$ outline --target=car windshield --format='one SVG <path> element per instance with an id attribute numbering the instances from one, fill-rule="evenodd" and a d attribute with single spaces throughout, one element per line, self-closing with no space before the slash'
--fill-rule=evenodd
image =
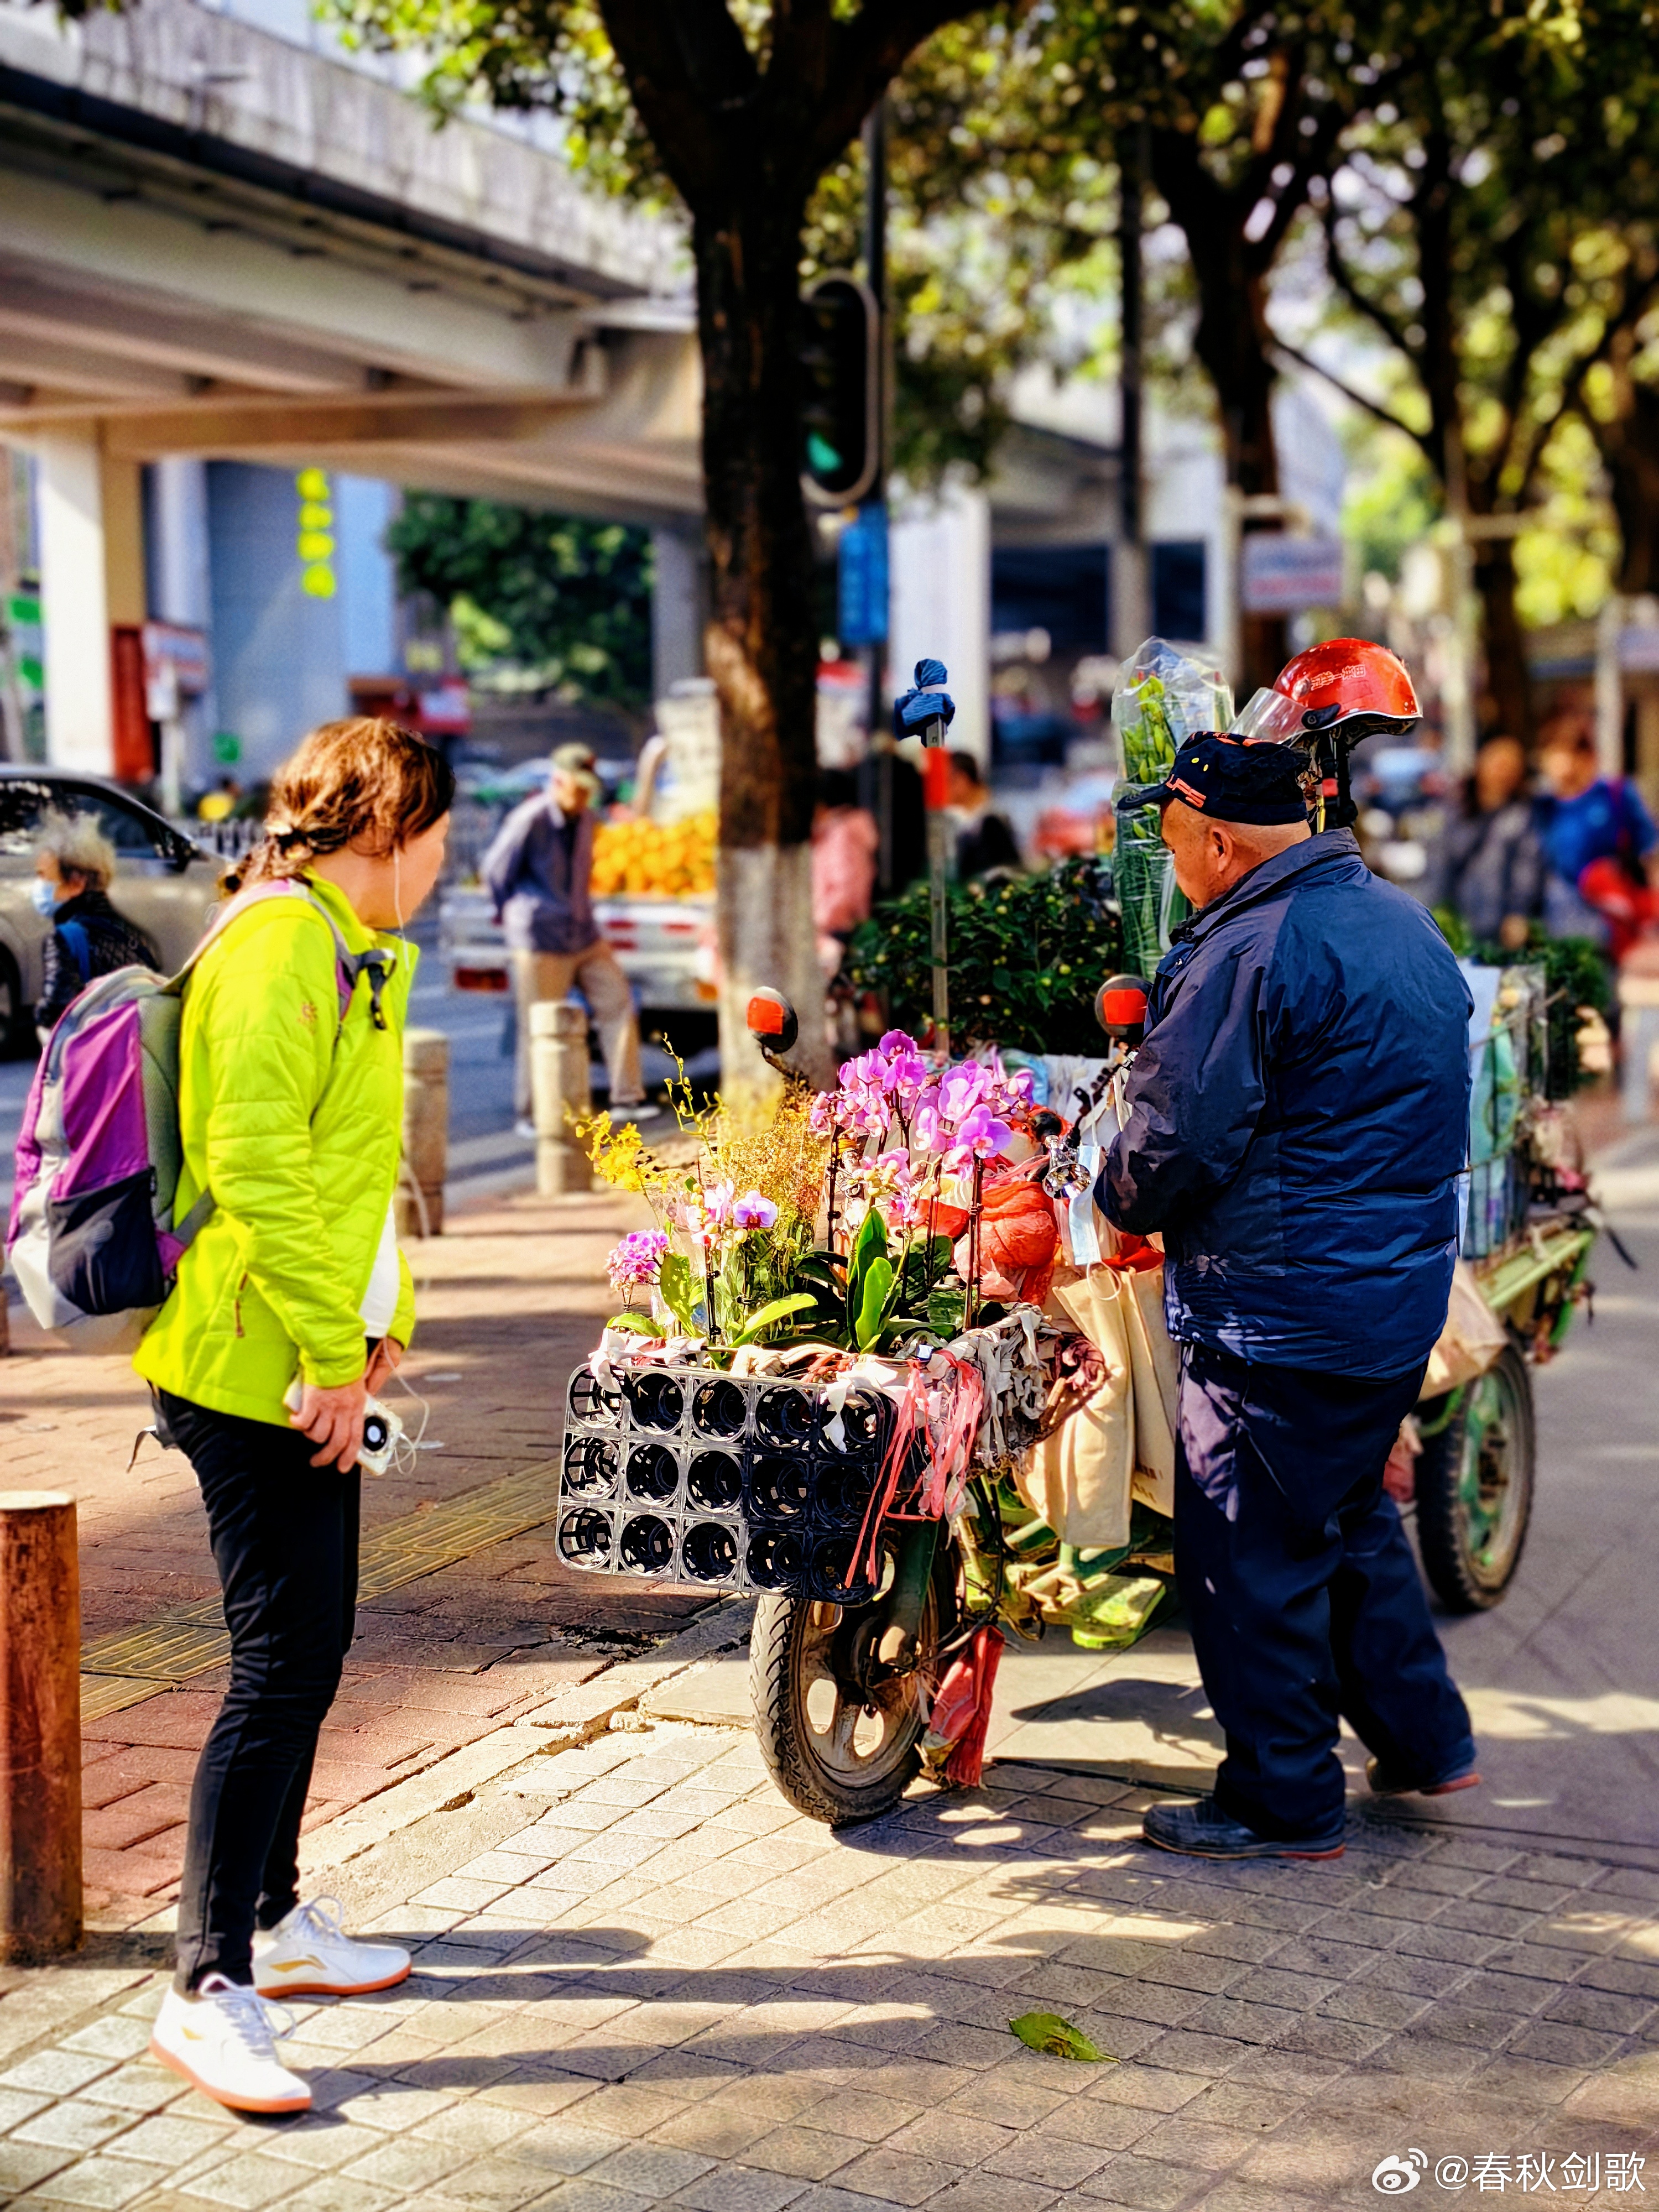
<path id="1" fill-rule="evenodd" d="M 0 855 L 16 857 L 33 854 L 44 818 L 50 813 L 92 817 L 119 855 L 153 858 L 168 852 L 168 842 L 164 827 L 112 795 L 70 782 L 60 783 L 48 777 L 0 776 Z"/>

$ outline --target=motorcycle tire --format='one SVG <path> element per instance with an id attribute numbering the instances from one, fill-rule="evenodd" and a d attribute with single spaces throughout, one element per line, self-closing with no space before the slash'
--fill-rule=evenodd
<path id="1" fill-rule="evenodd" d="M 1530 1520 L 1535 1479 L 1535 1429 L 1529 1371 L 1517 1350 L 1508 1346 L 1491 1370 L 1468 1386 L 1461 1406 L 1442 1429 L 1425 1436 L 1415 1470 L 1416 1518 L 1424 1571 L 1446 1610 L 1461 1614 L 1488 1609 L 1500 1601 L 1520 1565 Z M 1423 1418 L 1432 1427 L 1436 1407 L 1425 1407 Z"/>
<path id="2" fill-rule="evenodd" d="M 954 1547 L 942 1547 L 923 1602 L 916 1668 L 870 1693 L 845 1679 L 847 1656 L 861 1626 L 872 1620 L 879 1605 L 846 1610 L 802 1598 L 768 1594 L 758 1602 L 750 1642 L 750 1684 L 756 1737 L 771 1777 L 787 1802 L 809 1817 L 837 1827 L 877 1819 L 896 1804 L 921 1766 L 919 1747 L 939 1674 L 938 1656 L 947 1608 L 945 1569 L 955 1566 Z"/>

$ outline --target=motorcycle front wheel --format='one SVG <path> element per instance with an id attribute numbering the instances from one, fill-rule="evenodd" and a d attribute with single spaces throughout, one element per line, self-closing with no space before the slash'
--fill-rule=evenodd
<path id="1" fill-rule="evenodd" d="M 921 1766 L 919 1747 L 939 1677 L 941 1634 L 941 1576 L 937 1568 L 923 1599 L 915 1668 L 863 1686 L 868 1648 L 880 1627 L 880 1601 L 854 1610 L 777 1594 L 760 1598 L 750 1638 L 750 1686 L 757 1740 L 773 1780 L 789 1803 L 805 1814 L 836 1827 L 877 1818 L 897 1803 Z"/>

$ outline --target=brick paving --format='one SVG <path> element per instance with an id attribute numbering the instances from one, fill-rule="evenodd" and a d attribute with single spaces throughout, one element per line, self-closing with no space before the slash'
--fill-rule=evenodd
<path id="1" fill-rule="evenodd" d="M 544 1525 L 364 1603 L 339 1699 L 325 1729 L 306 1825 L 325 1823 L 670 1630 L 696 1602 L 684 1593 L 646 1588 L 625 1600 L 562 1566 Z M 590 1346 L 605 1306 L 602 1256 L 623 1226 L 625 1202 L 610 1192 L 548 1204 L 526 1194 L 452 1217 L 448 1234 L 414 1249 L 422 1318 L 407 1372 L 432 1409 L 416 1469 L 364 1485 L 365 1528 L 398 1521 L 544 1460 L 556 1449 L 566 1377 Z M 217 1594 L 199 1499 L 187 1462 L 147 1443 L 129 1473 L 135 1436 L 150 1419 L 147 1395 L 124 1358 L 74 1356 L 48 1343 L 13 1304 L 13 1358 L 0 1363 L 0 1419 L 8 1486 L 64 1488 L 76 1496 L 80 1524 L 83 1641 L 137 1626 Z M 115 1927 L 142 1918 L 177 1889 L 191 1774 L 228 1675 L 218 1667 L 84 1727 L 85 1871 L 93 1922 Z"/>
<path id="2" fill-rule="evenodd" d="M 1418 2203 L 1451 2202 L 1442 2160 L 1463 2159 L 1467 2191 L 1611 2207 L 1659 2188 L 1659 1875 L 1372 1816 L 1357 1817 L 1341 1862 L 1230 1868 L 1152 1855 L 1135 1839 L 1145 1795 L 1100 1777 L 1001 1765 L 969 1796 L 918 1789 L 891 1818 L 839 1836 L 794 1816 L 770 1787 L 747 1735 L 716 1727 L 637 1725 L 516 1769 L 452 1814 L 437 1814 L 336 1871 L 356 1919 L 416 1945 L 416 1974 L 400 1989 L 353 2003 L 300 2003 L 288 2054 L 311 2077 L 319 2109 L 301 2120 L 260 2122 L 227 2116 L 141 2055 L 162 1980 L 152 1936 L 112 1936 L 82 1966 L 40 1970 L 0 1999 L 0 2192 L 27 2206 L 304 2208 L 304 2212 L 871 2212 L 874 2205 L 1041 2212 L 1062 2203 L 1160 2212 L 1285 2212 L 1371 2202 L 1377 2162 L 1418 2149 L 1430 2161 Z M 1025 2051 L 1006 2024 L 1029 2008 L 1061 2012 L 1117 2063 L 1093 2067 Z M 1570 2160 L 1594 2159 L 1602 2186 L 1572 2188 Z"/>

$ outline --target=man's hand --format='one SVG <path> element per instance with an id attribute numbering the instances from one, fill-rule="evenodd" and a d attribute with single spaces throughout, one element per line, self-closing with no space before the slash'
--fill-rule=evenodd
<path id="1" fill-rule="evenodd" d="M 377 1341 L 372 1351 L 365 1379 L 365 1389 L 368 1395 L 375 1395 L 398 1370 L 404 1351 L 404 1346 L 394 1338 L 387 1336 Z"/>
<path id="2" fill-rule="evenodd" d="M 347 1385 L 326 1389 L 309 1383 L 303 1384 L 299 1410 L 290 1415 L 291 1424 L 321 1448 L 311 1458 L 313 1468 L 335 1467 L 343 1473 L 349 1472 L 357 1462 L 362 1445 L 368 1384 L 366 1377 Z"/>

